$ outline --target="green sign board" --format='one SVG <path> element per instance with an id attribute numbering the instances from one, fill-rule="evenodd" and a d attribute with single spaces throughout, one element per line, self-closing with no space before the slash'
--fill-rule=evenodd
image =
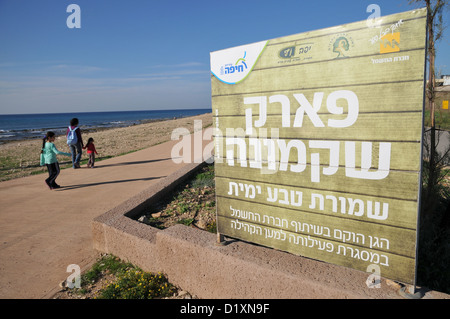
<path id="1" fill-rule="evenodd" d="M 240 46 L 211 53 L 212 106 L 215 134 L 215 158 L 218 230 L 221 234 L 311 258 L 364 271 L 377 265 L 380 276 L 415 285 L 417 223 L 420 191 L 426 44 L 426 10 L 420 9 L 379 18 L 377 27 L 371 27 L 364 21 Z"/>

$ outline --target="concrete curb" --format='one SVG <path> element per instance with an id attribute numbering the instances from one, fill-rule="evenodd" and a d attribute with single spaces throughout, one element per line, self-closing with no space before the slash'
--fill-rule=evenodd
<path id="1" fill-rule="evenodd" d="M 146 271 L 166 273 L 170 281 L 200 298 L 209 299 L 301 299 L 331 298 L 336 299 L 395 299 L 404 298 L 399 293 L 399 288 L 383 279 L 380 288 L 368 288 L 366 282 L 369 274 L 347 268 L 329 264 L 241 241 L 231 239 L 227 239 L 224 245 L 217 244 L 217 235 L 182 225 L 176 225 L 164 230 L 160 230 L 133 220 L 141 211 L 172 191 L 175 187 L 195 173 L 204 163 L 194 163 L 188 165 L 132 198 L 104 214 L 94 219 L 92 223 L 93 241 L 94 249 L 100 252 L 109 253 L 134 264 Z M 426 291 L 423 298 L 449 299 L 449 295 L 433 291 Z"/>

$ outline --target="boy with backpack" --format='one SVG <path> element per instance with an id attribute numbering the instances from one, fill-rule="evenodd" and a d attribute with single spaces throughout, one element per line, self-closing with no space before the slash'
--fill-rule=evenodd
<path id="1" fill-rule="evenodd" d="M 67 139 L 67 143 L 70 149 L 72 156 L 73 169 L 80 168 L 80 163 L 82 152 L 82 147 L 84 146 L 81 135 L 81 131 L 78 125 L 79 122 L 77 118 L 73 118 L 70 122 L 70 126 L 68 128 L 66 133 Z"/>

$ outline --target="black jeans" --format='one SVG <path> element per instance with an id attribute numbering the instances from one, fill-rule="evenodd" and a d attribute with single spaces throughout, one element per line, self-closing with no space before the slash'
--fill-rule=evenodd
<path id="1" fill-rule="evenodd" d="M 55 181 L 58 176 L 60 172 L 59 162 L 56 162 L 51 164 L 46 164 L 48 170 L 49 176 L 45 181 L 49 187 L 53 187 L 57 186 L 56 182 Z"/>

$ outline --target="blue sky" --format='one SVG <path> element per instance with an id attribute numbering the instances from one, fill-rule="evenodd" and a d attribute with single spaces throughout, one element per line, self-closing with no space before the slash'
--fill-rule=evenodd
<path id="1" fill-rule="evenodd" d="M 217 1 L 213 0 L 128 0 L 0 0 L 0 114 L 70 112 L 199 108 L 210 108 L 211 102 L 210 69 L 209 64 L 210 52 L 236 46 L 367 19 L 370 14 L 365 11 L 369 4 L 377 4 L 381 9 L 381 16 L 411 10 L 417 7 L 409 5 L 407 0 L 339 0 L 306 1 L 274 0 Z M 438 46 L 437 68 L 441 68 L 443 74 L 450 74 L 450 30 L 446 31 L 445 37 Z M 71 13 L 65 11 L 72 2 L 81 8 L 81 28 L 68 28 L 66 22 Z"/>

